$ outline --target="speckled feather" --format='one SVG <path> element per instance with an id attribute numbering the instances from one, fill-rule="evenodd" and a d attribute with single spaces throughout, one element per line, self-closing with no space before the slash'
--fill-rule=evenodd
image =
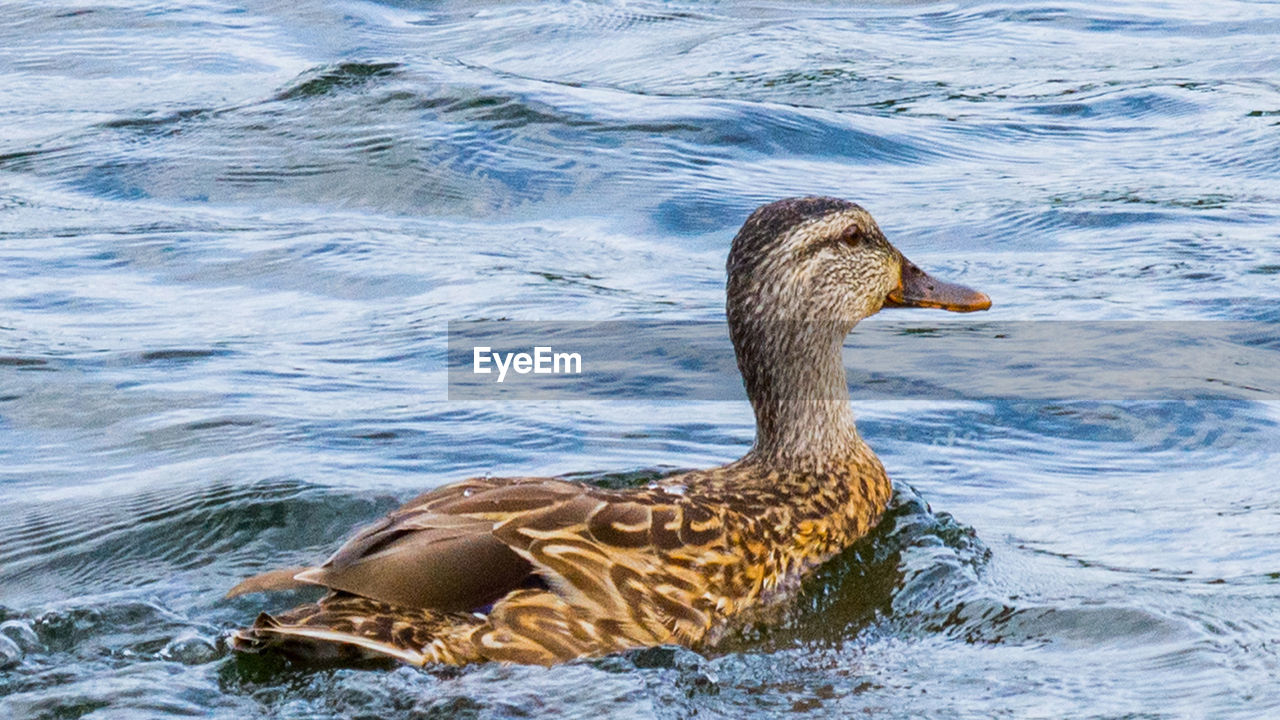
<path id="1" fill-rule="evenodd" d="M 263 613 L 253 625 L 232 635 L 236 650 L 255 652 L 270 648 L 305 657 L 390 656 L 413 664 L 494 661 L 541 664 L 672 642 L 697 648 L 711 646 L 729 630 L 792 597 L 805 574 L 872 530 L 889 499 L 890 483 L 881 464 L 855 430 L 838 348 L 857 320 L 878 310 L 899 272 L 898 256 L 866 212 L 852 203 L 828 198 L 801 198 L 766 205 L 753 213 L 735 239 L 729 258 L 728 313 L 735 349 L 757 420 L 757 442 L 746 456 L 730 465 L 671 476 L 645 488 L 608 490 L 554 478 L 474 478 L 426 493 L 356 535 L 320 567 L 264 574 L 239 585 L 231 595 L 309 583 L 332 588 L 327 598 L 274 616 Z"/>

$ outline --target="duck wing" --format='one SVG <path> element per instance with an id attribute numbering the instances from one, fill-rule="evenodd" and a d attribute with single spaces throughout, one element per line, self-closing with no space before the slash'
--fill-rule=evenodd
<path id="1" fill-rule="evenodd" d="M 541 586 L 576 604 L 625 605 L 631 593 L 652 593 L 652 574 L 662 566 L 659 553 L 691 548 L 721 537 L 720 517 L 703 506 L 660 491 L 610 491 L 557 479 L 535 478 L 475 478 L 423 494 L 357 534 L 320 567 L 277 571 L 245 580 L 231 594 L 298 584 L 314 584 L 398 606 L 454 612 L 480 610 L 514 590 Z"/>

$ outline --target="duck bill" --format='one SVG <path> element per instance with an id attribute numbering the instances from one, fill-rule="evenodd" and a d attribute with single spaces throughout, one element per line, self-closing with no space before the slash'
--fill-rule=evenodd
<path id="1" fill-rule="evenodd" d="M 889 293 L 884 304 L 885 307 L 916 307 L 937 308 L 957 312 L 970 312 L 987 310 L 991 305 L 991 299 L 985 294 L 962 285 L 940 281 L 930 276 L 903 256 L 901 260 L 901 277 L 898 286 Z"/>

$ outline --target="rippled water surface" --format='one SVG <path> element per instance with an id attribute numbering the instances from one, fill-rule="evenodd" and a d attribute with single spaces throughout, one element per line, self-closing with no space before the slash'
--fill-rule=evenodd
<path id="1" fill-rule="evenodd" d="M 300 667 L 228 656 L 221 635 L 290 597 L 221 599 L 235 580 L 261 569 L 320 560 L 349 532 L 423 489 L 475 474 L 568 474 L 613 485 L 737 458 L 753 438 L 749 407 L 737 401 L 448 402 L 445 391 L 446 323 L 455 319 L 715 321 L 723 316 L 723 261 L 732 233 L 755 205 L 792 194 L 831 194 L 864 203 L 900 248 L 924 268 L 988 291 L 996 306 L 982 318 L 912 315 L 922 323 L 1046 320 L 1279 323 L 1280 227 L 1280 5 L 1242 2 L 980 3 L 385 2 L 246 3 L 121 0 L 0 4 L 0 716 L 21 718 L 302 717 L 1266 717 L 1280 711 L 1280 503 L 1276 491 L 1280 412 L 1268 388 L 1178 398 L 1025 398 L 968 390 L 961 368 L 945 398 L 854 398 L 861 430 L 899 483 L 894 510 L 876 534 L 819 573 L 782 627 L 762 629 L 706 656 L 668 647 L 550 669 L 488 666 L 455 671 Z M 1062 358 L 1106 369 L 1064 335 Z"/>

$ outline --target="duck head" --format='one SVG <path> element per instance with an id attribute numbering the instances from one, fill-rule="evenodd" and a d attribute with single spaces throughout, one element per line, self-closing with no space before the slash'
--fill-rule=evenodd
<path id="1" fill-rule="evenodd" d="M 734 239 L 728 262 L 728 309 L 731 325 L 735 317 L 766 316 L 773 320 L 830 323 L 847 333 L 858 321 L 886 307 L 922 307 L 967 312 L 989 309 L 991 302 L 985 294 L 957 284 L 940 281 L 928 275 L 890 244 L 869 213 L 857 204 L 833 198 L 811 197 L 781 200 L 760 207 L 748 219 Z"/>
<path id="2" fill-rule="evenodd" d="M 782 200 L 759 207 L 747 220 L 734 239 L 727 263 L 727 315 L 738 364 L 758 421 L 755 453 L 782 463 L 797 459 L 812 461 L 850 451 L 860 444 L 854 429 L 840 350 L 846 335 L 860 320 L 888 307 L 928 307 L 960 312 L 986 310 L 992 301 L 982 292 L 932 278 L 891 245 L 868 213 L 855 203 L 832 198 L 809 197 Z"/>

